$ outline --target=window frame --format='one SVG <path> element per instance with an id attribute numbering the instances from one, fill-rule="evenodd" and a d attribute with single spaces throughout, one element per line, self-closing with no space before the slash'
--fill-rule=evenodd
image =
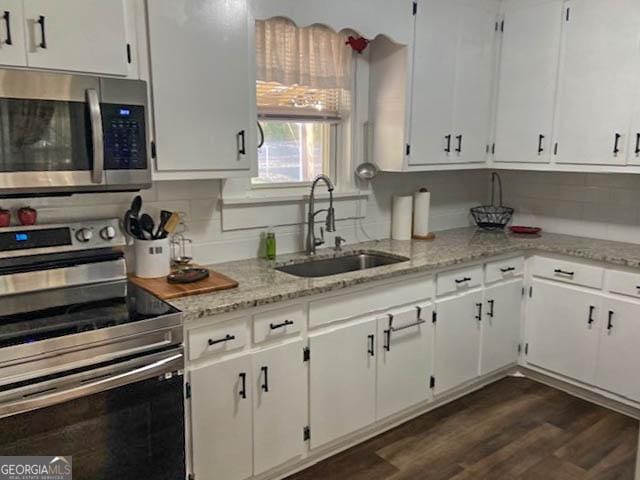
<path id="1" fill-rule="evenodd" d="M 289 115 L 285 116 L 271 115 L 258 115 L 258 122 L 263 121 L 302 122 L 327 124 L 330 133 L 324 137 L 323 151 L 327 152 L 328 158 L 326 159 L 328 171 L 323 173 L 334 179 L 337 171 L 337 165 L 338 151 L 342 136 L 342 130 L 345 123 L 344 119 L 332 119 L 304 116 L 297 117 Z M 255 179 L 260 177 L 258 175 L 250 177 L 251 190 L 272 190 L 304 188 L 307 189 L 311 186 L 312 181 L 287 182 L 263 182 L 265 183 L 254 182 Z M 259 174 L 259 165 L 255 173 Z"/>

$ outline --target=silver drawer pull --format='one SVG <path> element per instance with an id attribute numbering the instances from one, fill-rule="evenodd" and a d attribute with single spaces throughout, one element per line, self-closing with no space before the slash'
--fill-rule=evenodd
<path id="1" fill-rule="evenodd" d="M 233 340 L 236 338 L 234 335 L 229 335 L 228 333 L 225 337 L 218 339 L 215 340 L 211 339 L 208 340 L 208 345 L 211 346 Z"/>
<path id="2" fill-rule="evenodd" d="M 290 320 L 286 320 L 283 322 L 278 324 L 270 323 L 270 328 L 271 330 L 275 330 L 281 328 L 295 324 L 294 323 L 294 322 Z"/>
<path id="3" fill-rule="evenodd" d="M 426 321 L 419 318 L 416 322 L 402 326 L 399 327 L 395 327 L 391 326 L 390 329 L 392 332 L 396 332 L 404 330 L 410 328 L 418 326 L 422 324 L 426 323 Z"/>

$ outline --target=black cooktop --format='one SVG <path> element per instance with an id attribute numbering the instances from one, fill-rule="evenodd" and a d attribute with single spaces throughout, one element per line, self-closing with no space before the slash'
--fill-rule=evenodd
<path id="1" fill-rule="evenodd" d="M 30 343 L 63 336 L 117 326 L 139 321 L 146 320 L 173 313 L 179 313 L 176 309 L 132 283 L 127 283 L 127 297 L 118 297 L 104 300 L 73 304 L 36 311 L 7 316 L 2 316 L 0 307 L 0 348 L 10 346 Z"/>

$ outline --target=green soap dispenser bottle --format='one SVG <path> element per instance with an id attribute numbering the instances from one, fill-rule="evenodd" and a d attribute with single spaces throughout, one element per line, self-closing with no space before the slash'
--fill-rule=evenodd
<path id="1" fill-rule="evenodd" d="M 265 238 L 265 258 L 268 260 L 276 260 L 276 238 L 275 233 L 272 229 L 271 226 L 267 231 Z"/>

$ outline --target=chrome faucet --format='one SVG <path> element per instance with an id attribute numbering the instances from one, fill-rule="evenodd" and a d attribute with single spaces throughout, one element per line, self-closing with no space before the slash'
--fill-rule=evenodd
<path id="1" fill-rule="evenodd" d="M 320 238 L 316 238 L 315 233 L 315 217 L 322 212 L 326 212 L 325 227 L 327 232 L 335 232 L 335 213 L 333 205 L 333 196 L 334 186 L 331 181 L 327 176 L 322 174 L 317 177 L 312 183 L 308 209 L 307 233 L 306 240 L 306 248 L 305 250 L 307 255 L 315 255 L 317 247 L 324 244 L 324 231 L 322 227 L 320 229 Z M 315 211 L 315 188 L 320 181 L 324 181 L 328 188 L 329 194 L 329 208 Z"/>

